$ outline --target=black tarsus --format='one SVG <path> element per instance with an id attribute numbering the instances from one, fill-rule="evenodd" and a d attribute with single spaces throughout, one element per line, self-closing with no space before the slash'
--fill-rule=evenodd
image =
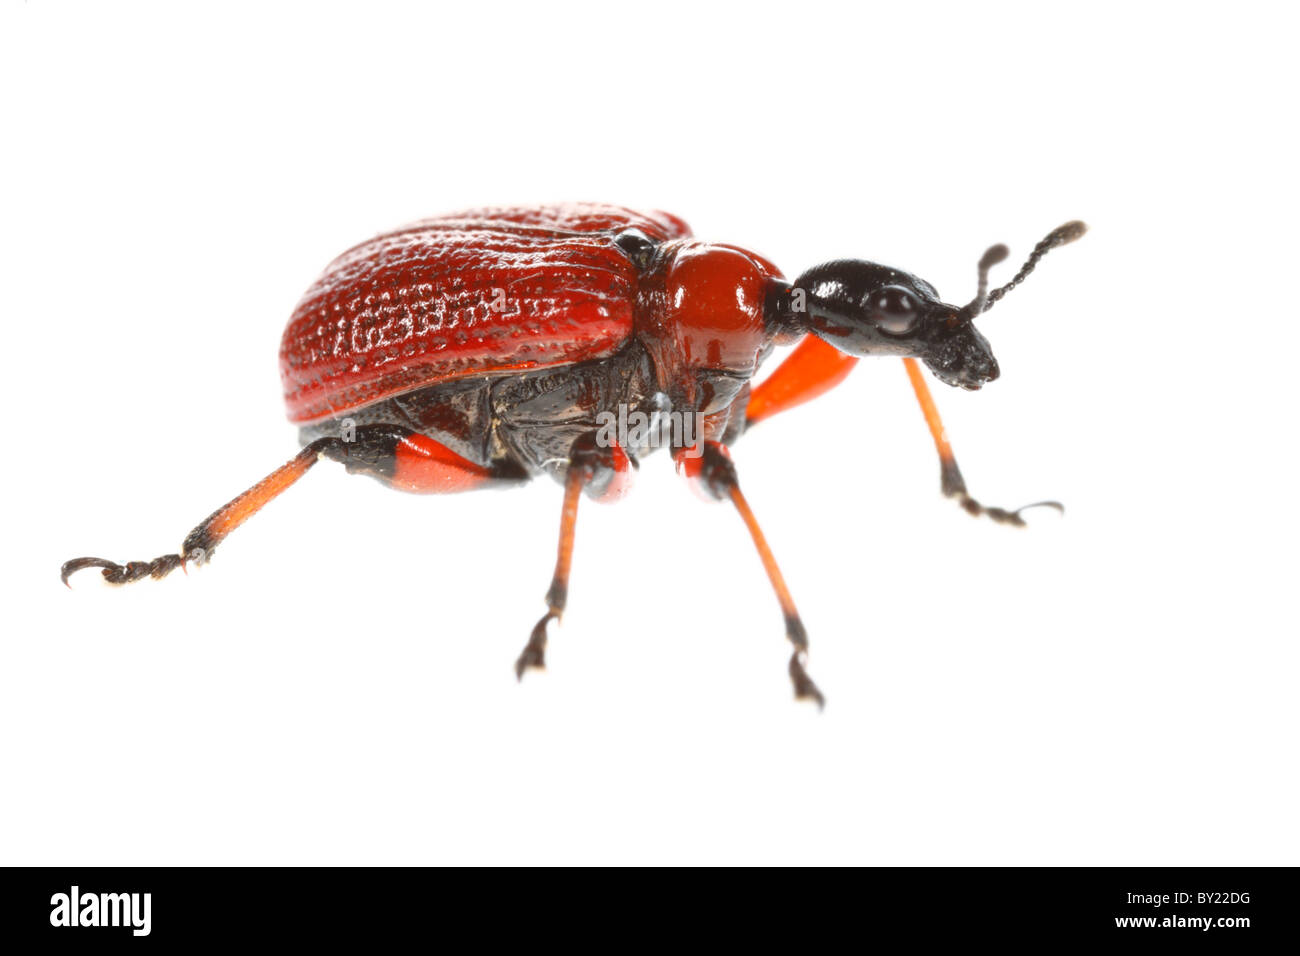
<path id="1" fill-rule="evenodd" d="M 85 557 L 71 560 L 64 563 L 61 569 L 61 579 L 65 586 L 71 587 L 69 578 L 79 571 L 93 567 L 101 568 L 104 579 L 110 583 L 117 584 L 128 583 L 148 576 L 158 580 L 185 563 L 185 559 L 181 554 L 165 554 L 148 562 L 133 561 L 123 565 L 97 557 Z"/>
<path id="2" fill-rule="evenodd" d="M 1045 507 L 1054 509 L 1063 515 L 1066 509 L 1062 503 L 1052 500 L 1047 500 L 1031 503 L 1012 510 L 991 506 L 986 506 L 969 494 L 963 477 L 955 459 L 941 457 L 941 491 L 947 497 L 955 499 L 966 512 L 975 517 L 985 516 L 998 523 L 1021 527 L 1027 524 L 1021 516 L 1023 512 L 1034 508 Z"/>

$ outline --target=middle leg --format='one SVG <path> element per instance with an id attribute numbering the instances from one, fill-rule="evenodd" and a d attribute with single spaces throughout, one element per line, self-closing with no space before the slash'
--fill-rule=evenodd
<path id="1" fill-rule="evenodd" d="M 635 463 L 618 444 L 601 447 L 594 432 L 578 437 L 571 448 L 564 480 L 564 492 L 557 557 L 551 584 L 546 595 L 547 611 L 533 628 L 530 637 L 515 666 L 516 676 L 520 681 L 529 668 L 544 669 L 549 622 L 561 619 L 566 606 L 579 500 L 584 490 L 596 501 L 613 501 L 626 492 Z"/>

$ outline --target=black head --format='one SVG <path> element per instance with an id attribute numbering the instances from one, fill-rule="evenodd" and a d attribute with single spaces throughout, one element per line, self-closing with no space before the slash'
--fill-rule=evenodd
<path id="1" fill-rule="evenodd" d="M 921 358 L 940 380 L 950 385 L 976 390 L 999 376 L 999 369 L 988 342 L 972 322 L 1025 278 L 1049 250 L 1077 239 L 1087 228 L 1077 220 L 1057 228 L 1040 242 L 1015 277 L 1007 284 L 988 293 L 987 287 L 988 270 L 1008 255 L 1005 245 L 989 248 L 979 262 L 978 295 L 964 307 L 956 307 L 942 302 L 933 286 L 914 275 L 879 264 L 858 260 L 838 260 L 819 265 L 800 276 L 790 288 L 789 301 L 781 304 L 789 317 L 842 351 L 855 355 L 892 355 Z"/>

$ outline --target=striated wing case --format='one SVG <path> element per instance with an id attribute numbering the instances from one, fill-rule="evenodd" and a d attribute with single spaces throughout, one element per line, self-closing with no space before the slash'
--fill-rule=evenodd
<path id="1" fill-rule="evenodd" d="M 284 332 L 279 359 L 289 420 L 305 425 L 408 391 L 464 376 L 540 368 L 609 356 L 631 336 L 638 272 L 613 239 L 623 230 L 635 227 L 657 242 L 691 235 L 684 221 L 665 213 L 640 213 L 621 207 L 597 204 L 562 204 L 545 206 L 480 208 L 417 222 L 364 242 L 338 257 L 303 297 Z"/>

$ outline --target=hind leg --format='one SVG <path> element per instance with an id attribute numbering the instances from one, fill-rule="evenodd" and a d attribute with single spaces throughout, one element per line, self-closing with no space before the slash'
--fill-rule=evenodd
<path id="1" fill-rule="evenodd" d="M 147 577 L 162 578 L 176 568 L 190 563 L 205 564 L 223 539 L 295 483 L 323 457 L 344 464 L 351 473 L 368 474 L 405 491 L 441 493 L 470 490 L 490 484 L 528 480 L 526 470 L 510 461 L 484 466 L 471 462 L 430 438 L 398 426 L 376 425 L 360 427 L 347 437 L 320 437 L 303 448 L 295 457 L 209 516 L 186 536 L 179 553 L 166 554 L 149 561 L 133 561 L 122 564 L 95 557 L 76 558 L 63 564 L 60 576 L 66 585 L 71 574 L 92 567 L 101 568 L 104 579 L 115 584 L 127 583 Z"/>

